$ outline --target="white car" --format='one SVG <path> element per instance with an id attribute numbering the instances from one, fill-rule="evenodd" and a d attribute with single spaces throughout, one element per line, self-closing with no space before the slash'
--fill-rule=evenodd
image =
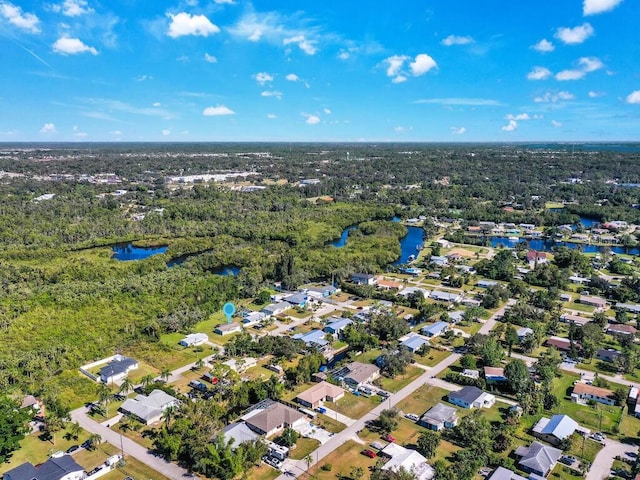
<path id="1" fill-rule="evenodd" d="M 406 418 L 412 421 L 416 422 L 418 421 L 420 417 L 418 415 L 411 413 L 409 413 L 405 415 L 405 419 Z"/>

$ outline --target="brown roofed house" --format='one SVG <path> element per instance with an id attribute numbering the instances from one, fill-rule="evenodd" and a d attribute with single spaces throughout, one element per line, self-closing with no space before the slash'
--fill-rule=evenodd
<path id="1" fill-rule="evenodd" d="M 247 426 L 257 433 L 269 437 L 287 428 L 292 428 L 303 425 L 307 420 L 306 416 L 297 410 L 278 402 L 272 402 L 264 408 L 258 410 L 251 415 L 243 417 Z"/>
<path id="2" fill-rule="evenodd" d="M 296 400 L 301 404 L 307 407 L 314 409 L 322 405 L 323 401 L 335 402 L 344 396 L 345 390 L 338 386 L 323 381 L 313 386 L 301 393 L 297 395 Z"/>
<path id="3" fill-rule="evenodd" d="M 580 403 L 585 403 L 591 400 L 600 403 L 611 405 L 615 405 L 614 391 L 607 389 L 586 384 L 588 383 L 579 382 L 574 387 L 571 396 L 573 402 Z"/>
<path id="4" fill-rule="evenodd" d="M 612 334 L 634 335 L 637 333 L 637 329 L 630 325 L 614 324 L 610 324 L 607 328 L 607 333 Z"/>

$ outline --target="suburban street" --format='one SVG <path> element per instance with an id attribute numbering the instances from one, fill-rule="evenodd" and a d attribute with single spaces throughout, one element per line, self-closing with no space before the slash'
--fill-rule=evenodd
<path id="1" fill-rule="evenodd" d="M 590 469 L 585 478 L 587 480 L 603 480 L 609 477 L 609 476 L 614 459 L 619 456 L 625 457 L 628 452 L 638 453 L 638 445 L 633 445 L 625 444 L 609 439 L 604 440 L 605 446 L 599 451 Z"/>

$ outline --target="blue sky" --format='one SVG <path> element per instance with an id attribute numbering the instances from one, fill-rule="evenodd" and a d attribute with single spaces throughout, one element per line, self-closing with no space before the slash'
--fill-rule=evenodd
<path id="1" fill-rule="evenodd" d="M 295 1 L 191 0 L 170 2 L 161 0 L 0 0 L 0 141 L 503 141 L 575 141 L 640 140 L 640 3 L 636 0 L 501 0 Z"/>

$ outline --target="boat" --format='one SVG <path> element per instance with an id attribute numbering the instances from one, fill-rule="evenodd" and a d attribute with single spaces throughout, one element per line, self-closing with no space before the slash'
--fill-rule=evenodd
<path id="1" fill-rule="evenodd" d="M 512 236 L 508 237 L 508 239 L 510 242 L 517 242 L 519 241 L 519 237 L 515 236 Z"/>

